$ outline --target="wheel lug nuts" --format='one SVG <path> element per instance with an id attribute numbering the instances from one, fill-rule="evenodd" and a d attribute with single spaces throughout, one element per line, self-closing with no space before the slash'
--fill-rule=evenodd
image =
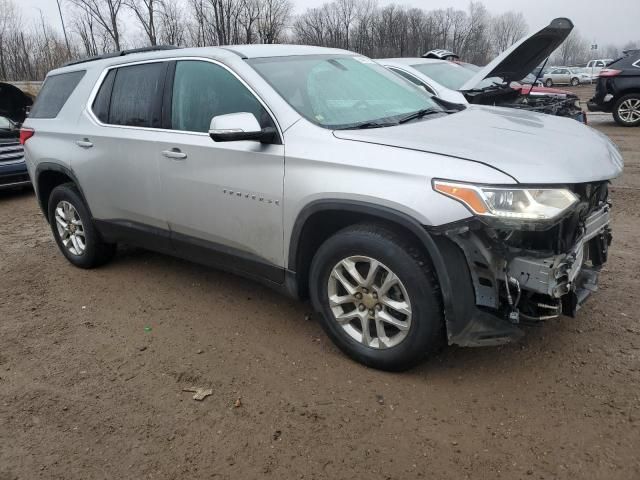
<path id="1" fill-rule="evenodd" d="M 377 311 L 381 311 L 382 310 L 382 306 L 381 304 L 377 304 L 375 308 L 376 308 Z"/>
<path id="2" fill-rule="evenodd" d="M 364 311 L 366 307 L 365 306 L 364 304 L 359 304 L 358 308 L 360 312 L 361 311 Z"/>
<path id="3" fill-rule="evenodd" d="M 377 299 L 378 298 L 378 294 L 375 292 L 374 291 L 372 295 L 374 299 Z"/>
<path id="4" fill-rule="evenodd" d="M 372 309 L 369 310 L 369 315 L 373 316 L 375 313 L 376 312 Z"/>
<path id="5" fill-rule="evenodd" d="M 359 293 L 359 292 L 355 294 L 355 298 L 359 300 L 362 299 L 362 293 Z"/>
<path id="6" fill-rule="evenodd" d="M 363 294 L 368 294 L 368 290 L 365 288 L 363 288 L 362 291 Z"/>

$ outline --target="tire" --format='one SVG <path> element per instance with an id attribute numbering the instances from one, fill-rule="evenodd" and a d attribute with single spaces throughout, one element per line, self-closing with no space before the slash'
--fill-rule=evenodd
<path id="1" fill-rule="evenodd" d="M 580 83 L 579 79 L 577 78 L 572 78 L 570 84 L 574 87 L 578 86 Z"/>
<path id="2" fill-rule="evenodd" d="M 337 347 L 354 360 L 374 368 L 389 371 L 401 371 L 411 368 L 427 356 L 436 352 L 445 344 L 445 328 L 439 287 L 429 260 L 423 251 L 387 227 L 373 224 L 358 224 L 341 230 L 323 243 L 316 253 L 312 261 L 309 280 L 311 301 L 314 308 L 320 315 L 322 327 Z M 337 270 L 351 288 L 356 284 L 356 277 L 345 275 L 345 263 L 355 267 L 362 280 L 369 275 L 371 266 L 376 261 L 380 263 L 372 284 L 362 283 L 368 287 L 366 291 L 358 287 L 351 297 L 336 273 Z M 331 307 L 329 294 L 339 297 L 354 299 Z M 363 343 L 364 325 L 368 325 L 372 340 L 367 344 Z M 385 287 L 391 271 L 400 280 Z M 342 314 L 353 321 L 340 323 L 336 317 Z M 392 322 L 402 326 L 402 330 L 394 324 L 384 323 L 391 318 Z M 381 335 L 378 325 L 383 325 Z M 394 305 L 398 310 L 393 309 L 388 305 Z"/>
<path id="3" fill-rule="evenodd" d="M 49 222 L 56 242 L 60 250 L 70 263 L 78 267 L 88 269 L 103 265 L 113 258 L 116 250 L 116 245 L 107 243 L 103 241 L 94 224 L 88 209 L 74 184 L 68 183 L 55 187 L 49 196 L 48 213 Z M 64 224 L 72 228 L 74 233 L 64 232 Z M 65 221 L 72 217 L 72 222 Z"/>
<path id="4" fill-rule="evenodd" d="M 545 86 L 548 87 L 548 88 L 553 86 L 553 82 L 552 79 L 547 79 L 545 82 Z"/>
<path id="5" fill-rule="evenodd" d="M 633 93 L 624 96 L 617 100 L 614 105 L 612 111 L 614 119 L 619 125 L 626 127 L 631 127 L 640 126 L 640 93 Z"/>

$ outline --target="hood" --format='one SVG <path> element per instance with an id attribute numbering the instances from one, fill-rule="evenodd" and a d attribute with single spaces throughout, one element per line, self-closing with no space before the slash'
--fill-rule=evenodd
<path id="1" fill-rule="evenodd" d="M 513 45 L 480 70 L 459 89 L 462 90 L 473 90 L 485 79 L 493 77 L 501 77 L 508 83 L 523 79 L 555 51 L 563 42 L 574 28 L 573 22 L 566 18 L 557 18 L 544 28 L 520 40 Z"/>
<path id="2" fill-rule="evenodd" d="M 606 137 L 593 129 L 573 120 L 550 115 L 533 113 L 510 108 L 471 106 L 465 110 L 457 113 L 391 127 L 362 130 L 335 130 L 334 135 L 339 139 L 372 143 L 444 155 L 481 163 L 507 174 L 519 183 L 532 184 L 570 184 L 606 180 L 616 177 L 622 170 L 622 157 L 613 143 Z"/>
<path id="3" fill-rule="evenodd" d="M 15 86 L 8 83 L 0 82 L 0 115 L 8 118 L 17 124 L 21 124 L 25 120 L 26 116 L 27 108 L 33 104 L 33 101 L 31 97 Z"/>

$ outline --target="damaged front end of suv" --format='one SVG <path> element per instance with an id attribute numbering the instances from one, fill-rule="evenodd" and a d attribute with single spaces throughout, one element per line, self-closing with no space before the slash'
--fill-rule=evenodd
<path id="1" fill-rule="evenodd" d="M 496 85 L 476 90 L 469 90 L 465 92 L 465 96 L 469 103 L 481 105 L 497 106 L 513 108 L 563 117 L 567 117 L 587 124 L 586 116 L 580 104 L 579 97 L 573 93 L 555 89 L 516 84 L 508 85 Z"/>
<path id="2" fill-rule="evenodd" d="M 606 260 L 612 237 L 610 227 L 610 205 L 607 181 L 538 188 L 489 187 L 434 180 L 432 189 L 464 204 L 474 215 L 471 219 L 440 227 L 431 232 L 454 276 L 451 280 L 456 296 L 448 324 L 449 343 L 464 346 L 479 346 L 505 344 L 523 336 L 520 326 L 537 324 L 563 315 L 574 316 L 590 294 L 597 290 L 599 272 Z"/>
<path id="3" fill-rule="evenodd" d="M 517 42 L 484 67 L 478 70 L 473 77 L 466 81 L 459 89 L 470 104 L 507 107 L 571 118 L 586 123 L 586 117 L 581 107 L 578 96 L 571 92 L 532 85 L 521 85 L 521 80 L 547 59 L 566 39 L 575 27 L 568 18 L 556 18 L 550 24 Z"/>

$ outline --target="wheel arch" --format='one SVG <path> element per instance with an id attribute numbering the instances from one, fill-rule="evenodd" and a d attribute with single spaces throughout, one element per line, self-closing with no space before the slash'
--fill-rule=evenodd
<path id="1" fill-rule="evenodd" d="M 42 162 L 37 166 L 35 174 L 35 180 L 34 184 L 39 205 L 47 221 L 49 221 L 48 214 L 48 206 L 49 198 L 53 189 L 60 185 L 67 183 L 73 183 L 76 187 L 90 214 L 91 212 L 85 198 L 79 183 L 73 172 L 67 167 L 58 163 L 48 162 Z"/>
<path id="2" fill-rule="evenodd" d="M 295 272 L 296 280 L 297 296 L 305 299 L 308 295 L 308 278 L 311 261 L 317 249 L 323 242 L 337 231 L 350 225 L 367 221 L 386 224 L 402 230 L 413 237 L 419 246 L 423 247 L 431 261 L 441 290 L 445 312 L 453 313 L 453 305 L 451 283 L 445 260 L 432 236 L 421 223 L 407 214 L 391 208 L 362 201 L 339 199 L 316 200 L 303 208 L 298 215 L 291 232 L 288 255 L 288 270 Z"/>

